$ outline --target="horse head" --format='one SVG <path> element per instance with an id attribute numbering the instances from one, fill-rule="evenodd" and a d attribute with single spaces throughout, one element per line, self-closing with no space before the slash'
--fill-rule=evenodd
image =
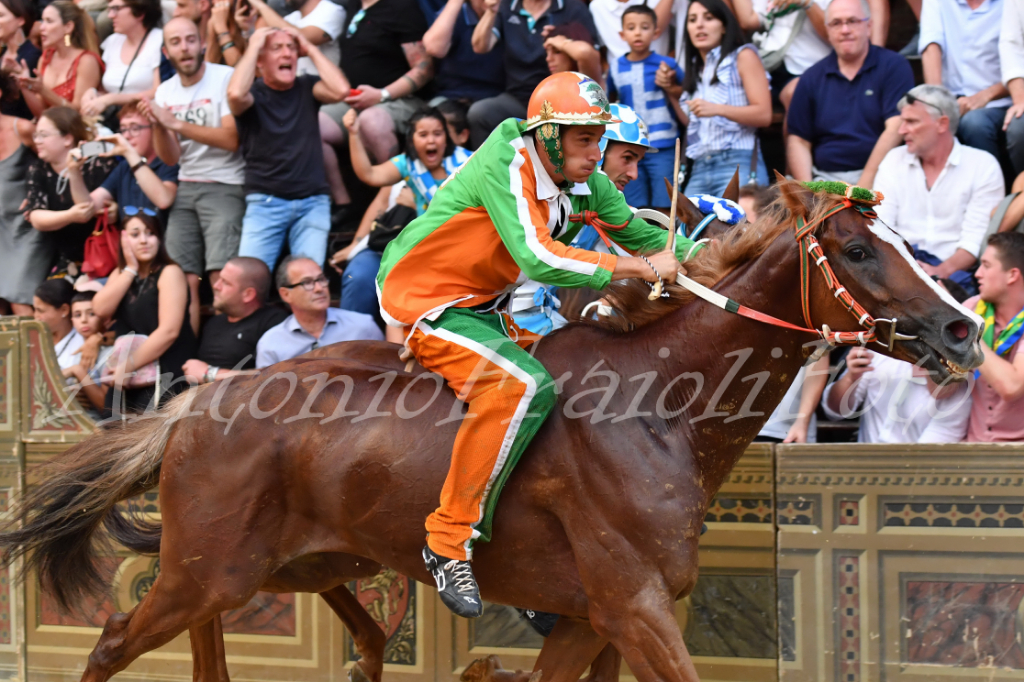
<path id="1" fill-rule="evenodd" d="M 943 287 L 923 272 L 906 241 L 876 217 L 868 204 L 829 194 L 815 194 L 801 184 L 778 177 L 778 187 L 798 239 L 802 229 L 807 236 L 800 249 L 810 249 L 803 257 L 802 280 L 809 283 L 803 304 L 805 323 L 820 330 L 855 330 L 837 342 L 868 343 L 873 350 L 910 363 L 918 363 L 940 383 L 948 379 L 962 379 L 983 361 L 979 340 L 983 320 L 959 304 Z"/>

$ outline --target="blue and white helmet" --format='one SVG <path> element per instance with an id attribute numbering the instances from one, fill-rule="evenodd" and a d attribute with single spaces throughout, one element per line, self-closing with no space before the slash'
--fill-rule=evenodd
<path id="1" fill-rule="evenodd" d="M 605 151 L 609 140 L 634 144 L 648 148 L 649 153 L 657 153 L 657 149 L 651 145 L 647 126 L 631 107 L 621 104 L 613 103 L 609 105 L 612 116 L 621 122 L 606 125 L 606 129 L 599 145 L 602 155 Z"/>

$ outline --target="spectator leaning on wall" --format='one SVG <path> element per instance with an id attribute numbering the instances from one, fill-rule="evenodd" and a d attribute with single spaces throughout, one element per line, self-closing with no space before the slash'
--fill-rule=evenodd
<path id="1" fill-rule="evenodd" d="M 1024 353 L 1020 352 L 1024 330 L 1024 233 L 1004 232 L 990 236 L 976 275 L 981 295 L 965 302 L 965 306 L 981 315 L 985 322 L 983 341 L 984 362 L 977 372 L 966 441 L 975 442 L 1024 442 Z"/>

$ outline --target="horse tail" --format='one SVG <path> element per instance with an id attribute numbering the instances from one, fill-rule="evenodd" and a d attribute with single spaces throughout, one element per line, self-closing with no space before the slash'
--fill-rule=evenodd
<path id="1" fill-rule="evenodd" d="M 101 550 L 109 550 L 110 538 L 95 535 L 101 524 L 106 525 L 113 538 L 131 548 L 159 549 L 159 534 L 153 541 L 154 531 L 159 532 L 159 526 L 143 525 L 132 531 L 133 521 L 124 518 L 115 507 L 119 502 L 157 486 L 166 445 L 175 422 L 190 406 L 188 393 L 175 398 L 154 415 L 102 429 L 48 462 L 38 472 L 40 480 L 14 508 L 11 518 L 16 520 L 0 533 L 0 560 L 5 566 L 20 558 L 25 558 L 22 576 L 35 569 L 42 584 L 65 610 L 72 609 L 85 596 L 98 593 L 106 587 L 100 562 Z M 24 523 L 15 528 L 18 519 Z"/>

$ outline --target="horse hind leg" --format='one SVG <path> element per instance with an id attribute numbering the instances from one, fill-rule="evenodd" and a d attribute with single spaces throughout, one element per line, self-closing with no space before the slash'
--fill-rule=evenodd
<path id="1" fill-rule="evenodd" d="M 203 604 L 210 593 L 204 594 L 188 588 L 182 584 L 168 585 L 167 573 L 162 573 L 154 583 L 152 588 L 139 604 L 128 613 L 111 615 L 89 658 L 80 682 L 107 682 L 112 676 L 128 667 L 138 657 L 165 644 L 194 624 L 207 622 L 220 611 L 237 606 L 237 603 L 208 603 L 197 611 L 192 609 L 192 604 Z"/>
<path id="2" fill-rule="evenodd" d="M 344 584 L 320 594 L 348 630 L 361 657 L 355 664 L 350 673 L 351 682 L 381 682 L 384 654 L 387 638 L 379 624 L 371 618 L 368 612 Z"/>

